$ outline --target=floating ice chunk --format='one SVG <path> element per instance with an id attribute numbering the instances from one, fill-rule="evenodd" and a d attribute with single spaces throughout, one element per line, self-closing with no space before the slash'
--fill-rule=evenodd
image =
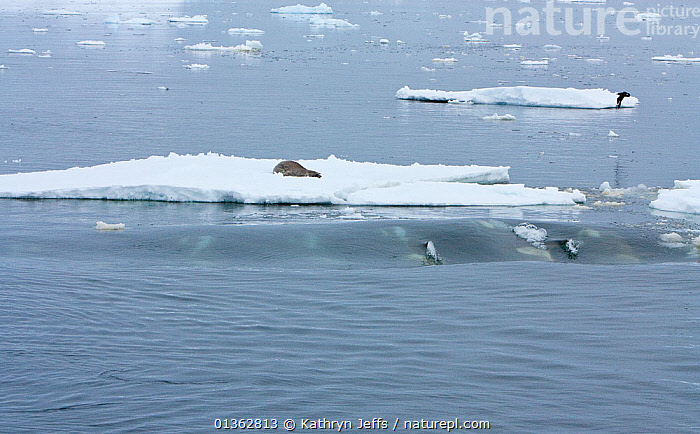
<path id="1" fill-rule="evenodd" d="M 606 36 L 601 34 L 602 35 L 597 36 L 596 39 L 602 42 L 610 40 L 610 37 Z"/>
<path id="2" fill-rule="evenodd" d="M 547 238 L 547 231 L 543 228 L 539 228 L 532 224 L 526 223 L 522 223 L 512 228 L 513 231 L 518 237 L 523 239 L 530 243 L 535 247 L 542 249 L 546 249 L 545 242 Z"/>
<path id="3" fill-rule="evenodd" d="M 587 62 L 597 64 L 606 62 L 605 61 L 605 60 L 600 58 L 588 58 L 584 60 Z"/>
<path id="4" fill-rule="evenodd" d="M 675 62 L 680 63 L 693 63 L 700 62 L 700 58 L 685 58 L 683 55 L 679 54 L 675 56 L 671 55 L 668 55 L 652 57 L 653 62 L 654 61 Z"/>
<path id="5" fill-rule="evenodd" d="M 540 60 L 527 60 L 521 61 L 521 65 L 526 66 L 545 66 L 549 65 L 549 60 L 547 59 L 542 59 Z"/>
<path id="6" fill-rule="evenodd" d="M 447 64 L 459 62 L 458 61 L 456 58 L 433 58 L 432 61 L 434 63 L 445 63 Z"/>
<path id="7" fill-rule="evenodd" d="M 32 49 L 25 48 L 23 49 L 8 49 L 7 53 L 14 54 L 32 55 L 36 54 L 36 51 Z"/>
<path id="8" fill-rule="evenodd" d="M 36 33 L 44 33 L 49 31 L 48 28 L 33 28 L 32 31 Z"/>
<path id="9" fill-rule="evenodd" d="M 321 3 L 317 6 L 307 6 L 299 4 L 277 8 L 271 9 L 270 13 L 287 14 L 333 14 L 333 9 L 324 3 Z"/>
<path id="10" fill-rule="evenodd" d="M 428 72 L 434 72 L 435 70 L 435 68 L 430 68 L 423 66 L 419 69 L 421 69 L 421 71 Z"/>
<path id="11" fill-rule="evenodd" d="M 164 86 L 158 86 L 157 89 L 163 91 L 168 91 L 169 89 L 168 87 Z"/>
<path id="12" fill-rule="evenodd" d="M 502 46 L 504 47 L 504 48 L 513 50 L 517 50 L 522 48 L 522 45 L 518 44 L 507 44 Z"/>
<path id="13" fill-rule="evenodd" d="M 106 223 L 102 221 L 98 221 L 96 224 L 95 229 L 99 230 L 100 231 L 113 231 L 124 230 L 125 228 L 125 224 L 121 223 L 113 224 Z"/>
<path id="14" fill-rule="evenodd" d="M 48 58 L 52 57 L 52 54 L 50 50 L 47 50 L 43 52 L 37 57 L 44 58 Z"/>
<path id="15" fill-rule="evenodd" d="M 262 35 L 265 33 L 264 31 L 259 29 L 239 28 L 232 28 L 228 29 L 228 34 L 252 35 Z"/>
<path id="16" fill-rule="evenodd" d="M 176 38 L 175 37 L 174 41 L 179 43 L 187 41 L 185 40 L 187 39 L 180 37 Z"/>
<path id="17" fill-rule="evenodd" d="M 383 15 L 383 13 L 379 11 L 370 11 L 370 15 L 373 16 L 378 16 Z"/>
<path id="18" fill-rule="evenodd" d="M 76 45 L 85 46 L 102 46 L 106 45 L 104 41 L 94 40 L 85 40 L 77 42 L 76 41 Z"/>
<path id="19" fill-rule="evenodd" d="M 245 53 L 258 52 L 262 50 L 262 44 L 258 41 L 246 41 L 246 43 L 235 46 L 225 47 L 227 46 L 214 46 L 210 43 L 204 43 L 204 42 L 193 45 L 188 45 L 183 47 L 184 50 L 195 51 L 210 51 L 233 52 Z"/>
<path id="20" fill-rule="evenodd" d="M 174 23 L 178 23 L 190 25 L 203 25 L 209 23 L 207 15 L 196 15 L 191 17 L 187 15 L 181 17 L 173 17 L 168 19 L 168 21 Z"/>
<path id="21" fill-rule="evenodd" d="M 8 69 L 10 69 L 3 64 L 0 64 L 0 70 Z"/>
<path id="22" fill-rule="evenodd" d="M 379 44 L 382 45 L 389 45 L 390 43 L 391 42 L 387 39 L 384 38 L 380 39 Z"/>
<path id="23" fill-rule="evenodd" d="M 81 15 L 81 13 L 80 12 L 72 11 L 64 9 L 50 9 L 52 10 L 47 10 L 42 13 L 44 15 L 61 15 L 66 16 L 77 15 Z"/>
<path id="24" fill-rule="evenodd" d="M 620 136 L 612 130 L 610 130 L 607 136 L 611 138 L 616 138 Z"/>
<path id="25" fill-rule="evenodd" d="M 357 24 L 353 24 L 343 19 L 326 18 L 318 16 L 314 16 L 310 18 L 309 23 L 312 27 L 321 28 L 355 28 L 360 26 Z"/>
<path id="26" fill-rule="evenodd" d="M 549 88 L 524 86 L 475 89 L 468 91 L 445 91 L 424 89 L 420 90 L 414 90 L 406 86 L 397 91 L 396 99 L 437 102 L 446 102 L 453 101 L 465 103 L 484 104 L 511 105 L 538 107 L 593 109 L 616 108 L 617 94 L 613 93 L 608 90 L 600 89 Z M 639 101 L 634 96 L 623 99 L 622 107 L 634 107 Z"/>
<path id="27" fill-rule="evenodd" d="M 600 201 L 600 200 L 593 203 L 592 206 L 601 207 L 614 207 L 623 206 L 627 204 L 623 202 L 604 201 Z"/>
<path id="28" fill-rule="evenodd" d="M 481 118 L 484 120 L 492 120 L 511 121 L 516 120 L 516 118 L 513 114 L 498 115 L 498 113 L 494 113 L 494 114 L 490 116 L 485 116 Z"/>
<path id="29" fill-rule="evenodd" d="M 489 42 L 488 40 L 483 37 L 483 35 L 477 32 L 470 34 L 467 30 L 463 35 L 465 42 L 472 43 L 485 43 Z"/>
<path id="30" fill-rule="evenodd" d="M 665 243 L 683 243 L 683 237 L 679 234 L 675 232 L 670 232 L 672 233 L 666 233 L 659 236 L 660 240 Z"/>
<path id="31" fill-rule="evenodd" d="M 587 3 L 602 4 L 606 4 L 608 0 L 557 0 L 558 3 Z"/>
<path id="32" fill-rule="evenodd" d="M 668 211 L 686 213 L 700 214 L 700 180 L 692 180 L 680 181 L 676 180 L 673 189 L 660 189 L 658 198 L 650 203 L 650 207 L 661 210 Z"/>
<path id="33" fill-rule="evenodd" d="M 543 49 L 547 51 L 557 51 L 562 49 L 562 47 L 557 45 L 552 44 L 548 44 L 543 46 Z"/>
<path id="34" fill-rule="evenodd" d="M 206 70 L 210 68 L 209 66 L 210 65 L 193 63 L 194 64 L 191 64 L 183 65 L 184 68 L 194 70 Z"/>

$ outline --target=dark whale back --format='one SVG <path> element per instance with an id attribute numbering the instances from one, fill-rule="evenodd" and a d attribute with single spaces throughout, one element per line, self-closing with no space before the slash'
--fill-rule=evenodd
<path id="1" fill-rule="evenodd" d="M 281 173 L 285 176 L 306 177 L 314 177 L 321 178 L 321 174 L 319 172 L 308 170 L 298 163 L 294 161 L 282 161 L 275 166 L 272 173 Z"/>

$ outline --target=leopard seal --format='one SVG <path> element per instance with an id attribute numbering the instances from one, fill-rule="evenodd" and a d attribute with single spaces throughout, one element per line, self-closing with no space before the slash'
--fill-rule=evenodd
<path id="1" fill-rule="evenodd" d="M 321 174 L 318 172 L 312 170 L 308 170 L 301 165 L 297 162 L 293 161 L 282 161 L 275 166 L 272 173 L 281 173 L 285 176 L 306 177 L 314 177 L 321 178 Z"/>

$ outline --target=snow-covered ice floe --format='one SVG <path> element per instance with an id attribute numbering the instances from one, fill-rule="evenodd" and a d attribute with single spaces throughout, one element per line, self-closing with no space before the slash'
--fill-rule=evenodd
<path id="1" fill-rule="evenodd" d="M 312 16 L 309 21 L 310 26 L 320 28 L 355 28 L 360 25 L 351 23 L 344 19 L 326 18 L 319 16 Z"/>
<path id="2" fill-rule="evenodd" d="M 195 25 L 203 25 L 209 23 L 207 15 L 196 15 L 191 17 L 187 15 L 181 17 L 173 17 L 168 19 L 169 22 L 174 23 L 186 24 Z"/>
<path id="3" fill-rule="evenodd" d="M 298 161 L 305 167 L 322 173 L 322 178 L 285 177 L 280 174 L 273 174 L 273 169 L 281 160 L 244 158 L 210 154 L 153 156 L 146 159 L 125 161 L 83 168 L 5 175 L 0 175 L 0 198 L 53 198 L 166 201 L 175 202 L 232 202 L 254 204 L 288 203 L 313 204 L 432 206 L 458 206 L 481 205 L 517 206 L 534 205 L 570 205 L 585 201 L 585 196 L 577 191 L 565 192 L 553 187 L 543 188 L 528 188 L 521 184 L 500 184 L 509 182 L 508 167 L 425 165 L 415 164 L 408 166 L 348 161 L 331 156 L 325 159 Z"/>
<path id="4" fill-rule="evenodd" d="M 262 35 L 265 33 L 264 31 L 259 29 L 237 28 L 232 28 L 228 29 L 228 34 L 252 35 Z"/>
<path id="5" fill-rule="evenodd" d="M 214 46 L 210 43 L 200 43 L 193 45 L 188 45 L 183 47 L 184 50 L 195 51 L 211 51 L 232 52 L 245 53 L 258 52 L 262 50 L 262 44 L 258 41 L 250 41 L 246 40 L 245 44 L 241 44 L 236 46 Z"/>
<path id="6" fill-rule="evenodd" d="M 287 14 L 332 14 L 333 12 L 332 8 L 324 3 L 321 3 L 317 6 L 312 7 L 299 4 L 277 8 L 271 9 L 270 13 Z"/>
<path id="7" fill-rule="evenodd" d="M 697 214 L 700 214 L 700 180 L 689 180 L 683 181 L 675 180 L 673 189 L 659 189 L 658 198 L 650 203 L 650 207 L 661 210 L 666 211 Z"/>
<path id="8" fill-rule="evenodd" d="M 671 55 L 668 55 L 652 57 L 653 61 L 676 62 L 681 63 L 693 63 L 700 62 L 700 58 L 685 58 L 683 55 L 679 54 L 675 56 Z"/>
<path id="9" fill-rule="evenodd" d="M 537 107 L 592 109 L 601 109 L 616 108 L 617 94 L 605 89 L 551 88 L 523 86 L 475 89 L 468 91 L 445 91 L 425 89 L 417 90 L 405 86 L 397 91 L 396 98 L 406 100 L 433 102 L 445 102 L 525 106 Z M 622 103 L 622 107 L 635 107 L 639 101 L 634 97 L 626 97 Z"/>

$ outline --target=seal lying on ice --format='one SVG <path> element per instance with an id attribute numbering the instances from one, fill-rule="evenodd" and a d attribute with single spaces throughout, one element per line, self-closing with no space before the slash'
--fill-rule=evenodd
<path id="1" fill-rule="evenodd" d="M 294 161 L 282 161 L 273 168 L 273 173 L 281 173 L 285 176 L 306 177 L 314 177 L 321 178 L 321 174 L 319 172 L 308 170 L 298 163 Z"/>

